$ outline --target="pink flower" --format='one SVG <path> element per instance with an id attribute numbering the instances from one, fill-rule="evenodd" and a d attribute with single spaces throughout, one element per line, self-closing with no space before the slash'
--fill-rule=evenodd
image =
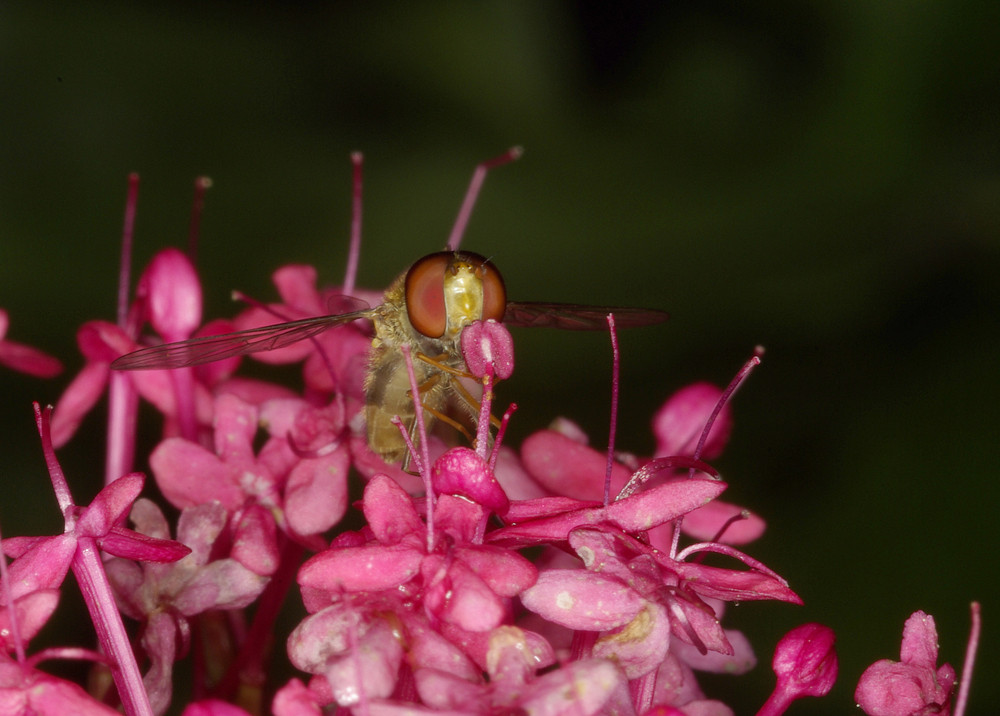
<path id="1" fill-rule="evenodd" d="M 834 645 L 835 637 L 831 628 L 818 624 L 813 623 L 800 626 L 787 633 L 776 646 L 772 664 L 777 677 L 776 688 L 757 716 L 778 716 L 786 711 L 793 701 L 804 696 L 825 696 L 834 685 L 838 672 L 838 663 Z"/>
<path id="2" fill-rule="evenodd" d="M 916 611 L 908 618 L 904 626 L 900 661 L 881 660 L 868 667 L 862 675 L 855 692 L 855 700 L 868 716 L 910 716 L 924 714 L 950 714 L 952 691 L 957 676 L 949 663 L 937 668 L 938 638 L 933 617 L 921 611 Z"/>
<path id="3" fill-rule="evenodd" d="M 337 391 L 360 400 L 371 340 L 367 321 L 355 321 L 323 332 L 311 340 L 306 340 L 274 350 L 253 354 L 255 359 L 268 364 L 284 364 L 306 360 L 303 370 L 307 385 L 313 390 L 324 394 Z M 276 270 L 271 277 L 284 303 L 248 309 L 235 319 L 237 329 L 242 330 L 309 317 L 350 312 L 382 302 L 382 295 L 378 292 L 356 290 L 357 299 L 345 297 L 333 289 L 320 290 L 316 286 L 316 271 L 312 266 L 290 265 Z"/>
<path id="4" fill-rule="evenodd" d="M 143 624 L 141 644 L 151 665 L 143 680 L 155 711 L 162 714 L 169 706 L 172 690 L 174 661 L 188 648 L 187 637 L 191 630 L 189 618 L 210 610 L 238 609 L 249 605 L 260 595 L 268 580 L 250 570 L 234 558 L 216 556 L 227 521 L 225 510 L 218 502 L 188 508 L 182 511 L 177 527 L 177 538 L 189 548 L 189 555 L 171 564 L 138 564 L 129 560 L 112 560 L 107 563 L 107 571 L 122 611 Z M 168 525 L 161 511 L 149 500 L 138 500 L 132 510 L 131 518 L 141 532 L 155 539 L 169 539 Z"/>

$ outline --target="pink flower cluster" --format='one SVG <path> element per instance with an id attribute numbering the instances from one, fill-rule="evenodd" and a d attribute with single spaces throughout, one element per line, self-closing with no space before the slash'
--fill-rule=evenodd
<path id="1" fill-rule="evenodd" d="M 244 375 L 239 354 L 197 367 L 120 373 L 110 370 L 112 360 L 140 347 L 140 331 L 148 326 L 164 343 L 327 313 L 343 297 L 317 287 L 313 268 L 289 265 L 273 274 L 281 302 L 251 307 L 231 321 L 201 322 L 201 285 L 186 255 L 170 248 L 155 257 L 117 321 L 85 323 L 77 337 L 86 362 L 53 412 L 37 410 L 42 447 L 67 529 L 53 538 L 5 538 L 0 620 L 6 650 L 0 656 L 0 713 L 77 714 L 164 714 L 175 697 L 175 666 L 190 660 L 194 693 L 184 716 L 232 716 L 270 712 L 278 716 L 314 716 L 335 711 L 368 715 L 461 714 L 729 716 L 733 710 L 701 691 L 696 672 L 745 674 L 757 661 L 747 637 L 723 625 L 726 603 L 765 600 L 802 603 L 782 577 L 740 549 L 764 532 L 763 519 L 719 498 L 727 486 L 707 462 L 721 452 L 733 424 L 728 399 L 751 365 L 727 391 L 699 382 L 669 397 L 652 421 L 657 453 L 648 457 L 595 450 L 577 427 L 564 419 L 525 440 L 518 451 L 501 444 L 503 430 L 471 447 L 450 447 L 437 435 L 420 434 L 414 474 L 384 462 L 366 443 L 364 385 L 372 328 L 359 320 L 258 356 L 266 364 L 301 364 L 301 384 L 294 387 Z M 855 698 L 871 714 L 948 713 L 956 674 L 949 666 L 937 668 L 932 619 L 918 612 L 907 623 L 901 663 L 879 662 L 864 673 Z M 773 657 L 777 688 L 758 713 L 783 714 L 797 697 L 826 695 L 838 675 L 832 630 L 809 623 L 785 635 Z M 76 507 L 55 454 L 106 391 L 109 399 L 106 487 L 88 507 Z M 27 655 L 26 645 L 54 612 L 68 569 L 76 575 L 93 619 L 100 651 L 69 647 Z M 472 324 L 462 345 L 470 371 L 486 383 L 482 426 L 488 426 L 493 383 L 513 369 L 512 343 L 500 324 Z M 162 417 L 162 439 L 147 459 L 157 486 L 177 517 L 173 527 L 159 507 L 140 495 L 144 477 L 133 472 L 139 400 L 148 402 Z M 116 686 L 93 694 L 36 668 L 46 658 L 92 659 Z M 289 635 L 275 634 L 279 610 L 293 598 L 307 613 Z M 270 680 L 274 650 L 283 650 L 301 676 L 279 685 Z M 0 361 L 24 371 L 29 349 L 0 340 Z M 50 359 L 36 359 L 35 375 L 49 375 L 59 366 Z M 352 296 L 378 303 L 378 293 L 351 290 Z M 352 480 L 361 498 L 351 507 Z"/>

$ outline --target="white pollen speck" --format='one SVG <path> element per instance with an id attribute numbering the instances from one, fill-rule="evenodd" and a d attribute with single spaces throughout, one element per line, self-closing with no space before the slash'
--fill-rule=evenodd
<path id="1" fill-rule="evenodd" d="M 569 592 L 563 591 L 556 595 L 555 603 L 558 608 L 565 610 L 570 610 L 574 607 L 575 601 L 573 597 Z"/>

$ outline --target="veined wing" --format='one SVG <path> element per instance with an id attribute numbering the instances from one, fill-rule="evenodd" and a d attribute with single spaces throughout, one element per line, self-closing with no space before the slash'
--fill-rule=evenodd
<path id="1" fill-rule="evenodd" d="M 170 369 L 207 363 L 235 356 L 277 349 L 319 334 L 330 328 L 362 318 L 371 318 L 375 309 L 365 309 L 342 314 L 314 317 L 223 334 L 194 338 L 183 341 L 140 349 L 119 358 L 111 364 L 111 369 L 122 370 Z"/>
<path id="2" fill-rule="evenodd" d="M 532 327 L 546 327 L 570 330 L 608 330 L 606 317 L 610 313 L 614 314 L 616 328 L 622 328 L 652 325 L 667 321 L 669 314 L 661 310 L 627 307 L 589 306 L 564 303 L 526 302 L 508 302 L 503 320 L 504 324 Z"/>

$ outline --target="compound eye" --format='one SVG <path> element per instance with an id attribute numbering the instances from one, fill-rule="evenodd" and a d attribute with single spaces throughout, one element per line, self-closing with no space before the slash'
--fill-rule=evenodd
<path id="1" fill-rule="evenodd" d="M 483 309 L 482 316 L 483 320 L 493 319 L 499 322 L 503 319 L 507 305 L 505 285 L 501 275 L 494 265 L 483 258 L 483 262 L 477 272 L 483 283 Z"/>
<path id="2" fill-rule="evenodd" d="M 453 252 L 440 252 L 425 256 L 413 264 L 407 273 L 405 281 L 405 298 L 408 316 L 411 324 L 417 331 L 428 337 L 437 338 L 444 334 L 447 324 L 447 317 L 444 299 L 444 284 L 445 272 L 453 258 Z"/>

